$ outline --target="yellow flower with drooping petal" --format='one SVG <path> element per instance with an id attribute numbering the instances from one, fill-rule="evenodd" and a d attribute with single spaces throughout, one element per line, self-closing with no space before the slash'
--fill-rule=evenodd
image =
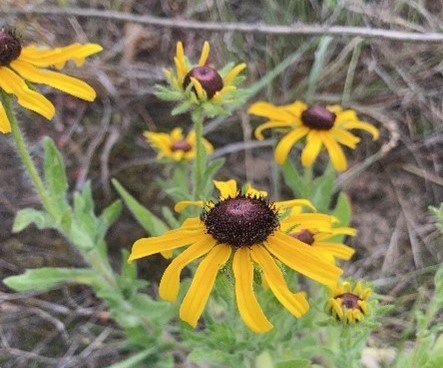
<path id="1" fill-rule="evenodd" d="M 174 128 L 170 134 L 166 133 L 158 133 L 148 131 L 144 132 L 145 139 L 153 146 L 152 147 L 158 151 L 158 158 L 169 158 L 175 161 L 190 160 L 195 159 L 195 132 L 191 131 L 185 138 L 181 128 Z M 213 153 L 213 146 L 205 139 L 203 139 L 203 144 L 208 154 Z"/>
<path id="2" fill-rule="evenodd" d="M 318 224 L 312 223 L 307 226 L 304 224 L 300 224 L 296 217 L 305 216 L 308 214 L 302 213 L 300 208 L 294 208 L 282 227 L 282 230 L 286 232 L 293 237 L 313 247 L 315 247 L 321 250 L 321 256 L 327 261 L 335 264 L 335 258 L 346 260 L 349 260 L 355 252 L 354 249 L 344 244 L 331 241 L 330 239 L 338 235 L 347 235 L 354 236 L 356 232 L 355 228 L 345 227 L 319 227 Z M 338 220 L 331 215 L 331 223 L 335 222 Z"/>
<path id="3" fill-rule="evenodd" d="M 184 251 L 173 260 L 164 272 L 159 287 L 159 293 L 162 298 L 174 302 L 178 294 L 181 272 L 189 263 L 202 258 L 187 292 L 180 306 L 180 318 L 195 327 L 204 309 L 219 271 L 231 258 L 235 285 L 235 292 L 238 309 L 241 317 L 247 326 L 256 333 L 265 333 L 273 327 L 261 308 L 255 295 L 253 286 L 254 266 L 260 268 L 270 289 L 281 304 L 297 318 L 306 313 L 309 307 L 303 292 L 295 293 L 289 289 L 277 260 L 292 269 L 325 285 L 331 287 L 336 284 L 342 270 L 322 257 L 320 248 L 310 246 L 281 231 L 281 226 L 288 226 L 286 216 L 293 208 L 302 207 L 314 208 L 308 200 L 298 199 L 270 203 L 267 199 L 267 193 L 247 186 L 245 192 L 239 192 L 235 180 L 213 182 L 220 193 L 219 200 L 214 202 L 190 201 L 177 203 L 175 209 L 180 212 L 190 205 L 197 205 L 202 207 L 201 217 L 187 218 L 181 227 L 157 237 L 139 239 L 133 245 L 129 261 L 149 256 L 161 252 L 186 247 Z M 314 213 L 302 213 L 297 218 L 297 224 L 307 227 L 331 228 L 331 216 Z"/>
<path id="4" fill-rule="evenodd" d="M 15 96 L 19 105 L 43 116 L 49 120 L 55 115 L 55 109 L 52 103 L 44 96 L 33 89 L 29 88 L 27 82 L 47 85 L 87 101 L 93 101 L 96 96 L 94 89 L 86 83 L 78 79 L 47 69 L 53 66 L 58 69 L 63 68 L 66 62 L 71 59 L 80 67 L 83 63 L 85 58 L 102 50 L 102 46 L 95 44 L 81 44 L 77 43 L 64 47 L 52 49 L 37 48 L 33 45 L 22 47 L 19 39 L 14 32 L 2 29 L 0 33 L 0 89 L 7 93 Z M 7 133 L 11 131 L 11 126 L 3 106 L 0 101 L 0 132 Z"/>
<path id="5" fill-rule="evenodd" d="M 311 167 L 324 145 L 328 152 L 333 166 L 338 172 L 347 169 L 347 161 L 340 144 L 354 150 L 360 139 L 348 131 L 355 129 L 361 129 L 370 133 L 374 139 L 378 139 L 379 133 L 374 126 L 359 119 L 354 111 L 349 109 L 345 110 L 340 106 L 336 105 L 322 106 L 309 106 L 299 100 L 289 105 L 276 106 L 266 102 L 256 102 L 247 110 L 251 114 L 269 118 L 267 122 L 259 126 L 255 131 L 256 138 L 261 140 L 264 138 L 262 132 L 267 129 L 274 128 L 290 128 L 289 132 L 278 142 L 275 152 L 275 160 L 280 165 L 285 162 L 292 147 L 302 138 L 306 136 L 306 144 L 301 155 L 301 162 L 304 167 Z"/>
<path id="6" fill-rule="evenodd" d="M 203 46 L 199 60 L 197 64 L 191 64 L 185 55 L 182 42 L 178 42 L 176 46 L 176 55 L 174 58 L 175 70 L 165 70 L 165 75 L 172 89 L 159 86 L 157 96 L 166 100 L 177 101 L 184 100 L 183 104 L 178 106 L 173 112 L 173 114 L 179 114 L 188 111 L 191 107 L 197 105 L 202 107 L 208 116 L 222 115 L 228 112 L 220 105 L 229 104 L 238 104 L 241 99 L 242 91 L 237 89 L 237 85 L 244 79 L 239 74 L 246 68 L 246 64 L 242 63 L 235 66 L 231 63 L 219 71 L 208 64 L 208 58 L 209 60 L 210 46 L 206 40 Z"/>
<path id="7" fill-rule="evenodd" d="M 330 292 L 330 297 L 327 303 L 327 311 L 332 314 L 332 316 L 345 323 L 352 324 L 360 321 L 369 314 L 368 299 L 373 290 L 368 287 L 363 287 L 362 282 L 358 281 L 352 289 L 350 282 L 346 282 L 338 283 Z"/>

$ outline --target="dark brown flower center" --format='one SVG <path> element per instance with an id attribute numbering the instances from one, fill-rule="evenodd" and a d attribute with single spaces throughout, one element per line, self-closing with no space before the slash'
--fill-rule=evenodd
<path id="1" fill-rule="evenodd" d="M 295 238 L 299 240 L 304 243 L 309 244 L 307 245 L 312 245 L 314 241 L 313 233 L 311 231 L 307 230 L 302 230 L 300 231 L 295 233 L 291 233 L 290 235 Z"/>
<path id="2" fill-rule="evenodd" d="M 174 141 L 170 148 L 173 152 L 177 151 L 181 151 L 188 152 L 192 150 L 192 145 L 188 142 L 184 140 Z"/>
<path id="3" fill-rule="evenodd" d="M 215 204 L 212 208 L 202 211 L 201 219 L 204 223 L 208 234 L 210 234 L 220 243 L 228 244 L 234 247 L 250 246 L 264 242 L 279 226 L 279 222 L 277 212 L 274 206 L 261 197 L 252 197 L 239 195 L 234 198 L 227 198 Z"/>
<path id="4" fill-rule="evenodd" d="M 359 297 L 352 293 L 345 293 L 336 297 L 341 299 L 341 305 L 346 308 L 349 309 L 360 309 L 361 311 L 360 305 L 359 307 L 358 302 L 360 299 Z"/>
<path id="5" fill-rule="evenodd" d="M 220 91 L 223 87 L 223 80 L 218 72 L 214 69 L 208 66 L 198 66 L 191 69 L 187 74 L 184 79 L 183 83 L 183 87 L 186 88 L 191 81 L 190 77 L 192 77 L 199 81 L 203 89 L 206 91 L 208 99 L 211 99 L 217 91 Z"/>
<path id="6" fill-rule="evenodd" d="M 304 125 L 308 127 L 313 129 L 324 130 L 330 130 L 334 126 L 335 118 L 336 120 L 336 115 L 328 110 L 324 107 L 320 106 L 312 106 L 307 109 L 302 113 L 301 118 Z"/>
<path id="7" fill-rule="evenodd" d="M 7 66 L 13 61 L 19 57 L 22 49 L 19 38 L 13 33 L 15 32 L 2 29 L 0 32 L 0 66 Z"/>

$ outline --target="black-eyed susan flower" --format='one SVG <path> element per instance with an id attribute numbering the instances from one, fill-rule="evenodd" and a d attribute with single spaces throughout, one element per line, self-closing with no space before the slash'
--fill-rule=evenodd
<path id="1" fill-rule="evenodd" d="M 370 133 L 374 139 L 378 139 L 378 130 L 370 124 L 359 120 L 355 112 L 349 109 L 345 110 L 340 106 L 336 105 L 322 106 L 309 106 L 299 100 L 289 105 L 276 106 L 266 102 L 256 102 L 249 108 L 248 113 L 268 118 L 267 122 L 259 126 L 255 131 L 256 138 L 261 140 L 264 138 L 262 133 L 265 129 L 276 128 L 290 128 L 289 132 L 278 142 L 275 152 L 275 159 L 278 164 L 284 164 L 291 149 L 301 138 L 306 137 L 306 144 L 301 155 L 301 162 L 304 167 L 312 166 L 323 146 L 328 152 L 333 166 L 338 172 L 347 169 L 347 161 L 340 144 L 354 150 L 360 139 L 348 131 L 355 129 L 361 129 Z"/>
<path id="2" fill-rule="evenodd" d="M 177 298 L 180 282 L 180 274 L 184 267 L 197 259 L 202 258 L 180 307 L 180 318 L 195 327 L 204 309 L 219 271 L 231 258 L 235 285 L 236 300 L 240 315 L 247 326 L 256 333 L 264 333 L 273 327 L 262 310 L 253 291 L 254 265 L 261 269 L 264 278 L 277 299 L 286 309 L 296 317 L 301 317 L 309 308 L 304 293 L 294 293 L 289 289 L 277 260 L 296 271 L 330 287 L 335 285 L 342 270 L 331 263 L 322 259 L 320 248 L 312 247 L 285 233 L 281 228 L 288 220 L 283 218 L 292 208 L 304 206 L 313 208 L 309 201 L 300 199 L 272 203 L 267 200 L 266 193 L 247 186 L 244 192 L 238 191 L 236 181 L 230 180 L 225 182 L 213 182 L 221 194 L 217 202 L 180 202 L 175 206 L 178 212 L 190 205 L 198 205 L 203 208 L 200 217 L 188 218 L 180 228 L 168 232 L 159 237 L 143 238 L 134 243 L 129 261 L 164 251 L 171 250 L 187 246 L 185 250 L 172 261 L 163 274 L 159 287 L 159 293 L 162 298 L 174 302 Z M 306 226 L 331 227 L 331 216 L 314 213 L 310 213 L 299 217 L 297 221 Z"/>
<path id="3" fill-rule="evenodd" d="M 208 63 L 210 48 L 210 44 L 206 41 L 203 46 L 200 58 L 197 64 L 190 63 L 185 55 L 182 42 L 178 42 L 176 48 L 176 55 L 174 58 L 175 66 L 175 70 L 165 70 L 165 74 L 170 85 L 170 89 L 159 86 L 158 96 L 167 100 L 178 101 L 182 100 L 183 104 L 176 108 L 173 112 L 175 114 L 183 113 L 189 110 L 193 106 L 200 106 L 204 109 L 208 116 L 213 116 L 227 113 L 226 109 L 223 109 L 221 105 L 239 103 L 239 92 L 236 87 L 244 78 L 238 75 L 246 68 L 246 64 L 242 63 L 236 66 L 232 62 L 219 71 Z"/>
<path id="4" fill-rule="evenodd" d="M 281 229 L 293 237 L 313 247 L 317 247 L 321 252 L 321 256 L 327 261 L 334 263 L 336 258 L 345 260 L 349 260 L 355 252 L 354 249 L 344 244 L 331 241 L 332 238 L 338 235 L 347 235 L 354 236 L 356 232 L 355 228 L 345 227 L 317 227 L 312 224 L 310 226 L 302 225 L 297 221 L 297 216 L 306 216 L 306 214 L 301 213 L 297 207 L 292 210 L 291 216 Z M 331 217 L 333 222 L 337 221 L 335 218 Z"/>
<path id="5" fill-rule="evenodd" d="M 144 132 L 144 136 L 154 149 L 158 151 L 158 158 L 168 158 L 175 161 L 192 160 L 195 156 L 195 142 L 196 140 L 194 131 L 189 132 L 185 138 L 181 128 L 174 128 L 170 134 L 166 133 L 157 133 L 148 131 Z M 213 146 L 205 139 L 202 141 L 207 153 L 213 153 Z"/>
<path id="6" fill-rule="evenodd" d="M 353 289 L 350 282 L 345 281 L 337 284 L 335 288 L 331 289 L 330 293 L 330 297 L 327 303 L 327 310 L 337 319 L 349 324 L 355 323 L 360 321 L 369 314 L 368 305 L 368 299 L 372 291 L 370 287 L 363 287 L 361 280 L 356 283 Z"/>
<path id="7" fill-rule="evenodd" d="M 79 98 L 92 102 L 96 96 L 94 89 L 86 83 L 77 79 L 46 68 L 52 67 L 62 69 L 68 60 L 73 59 L 77 66 L 81 66 L 85 58 L 102 50 L 102 47 L 96 44 L 86 44 L 82 45 L 77 43 L 64 47 L 52 49 L 37 48 L 33 45 L 22 47 L 20 40 L 14 32 L 3 29 L 0 32 L 0 89 L 17 97 L 18 104 L 43 116 L 49 120 L 55 115 L 55 109 L 52 103 L 44 96 L 28 86 L 27 82 L 47 85 Z M 0 132 L 7 133 L 12 130 L 4 108 L 0 102 Z"/>

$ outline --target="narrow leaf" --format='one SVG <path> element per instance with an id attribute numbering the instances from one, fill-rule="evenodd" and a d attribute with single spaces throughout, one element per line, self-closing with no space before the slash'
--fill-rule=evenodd
<path id="1" fill-rule="evenodd" d="M 12 231 L 16 233 L 21 231 L 30 225 L 35 224 L 38 229 L 43 230 L 41 229 L 53 228 L 56 226 L 51 216 L 45 212 L 39 211 L 31 208 L 27 208 L 18 211 L 16 215 Z"/>

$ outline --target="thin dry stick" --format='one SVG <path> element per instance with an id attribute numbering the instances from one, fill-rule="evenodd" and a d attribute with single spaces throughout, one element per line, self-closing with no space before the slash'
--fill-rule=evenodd
<path id="1" fill-rule="evenodd" d="M 61 9 L 57 8 L 36 8 L 32 9 L 11 9 L 0 12 L 9 15 L 40 15 L 71 16 L 91 18 L 98 18 L 119 21 L 137 23 L 152 26 L 158 26 L 168 28 L 177 28 L 191 30 L 221 32 L 235 32 L 273 35 L 299 35 L 318 36 L 322 35 L 341 36 L 359 36 L 363 38 L 373 38 L 402 41 L 407 42 L 443 42 L 443 33 L 433 32 L 428 32 L 424 33 L 389 30 L 364 27 L 334 26 L 297 23 L 290 25 L 269 25 L 261 23 L 257 23 L 253 24 L 249 23 L 207 22 L 169 18 L 163 18 L 147 15 L 138 15 L 122 12 L 94 9 L 65 8 Z"/>

